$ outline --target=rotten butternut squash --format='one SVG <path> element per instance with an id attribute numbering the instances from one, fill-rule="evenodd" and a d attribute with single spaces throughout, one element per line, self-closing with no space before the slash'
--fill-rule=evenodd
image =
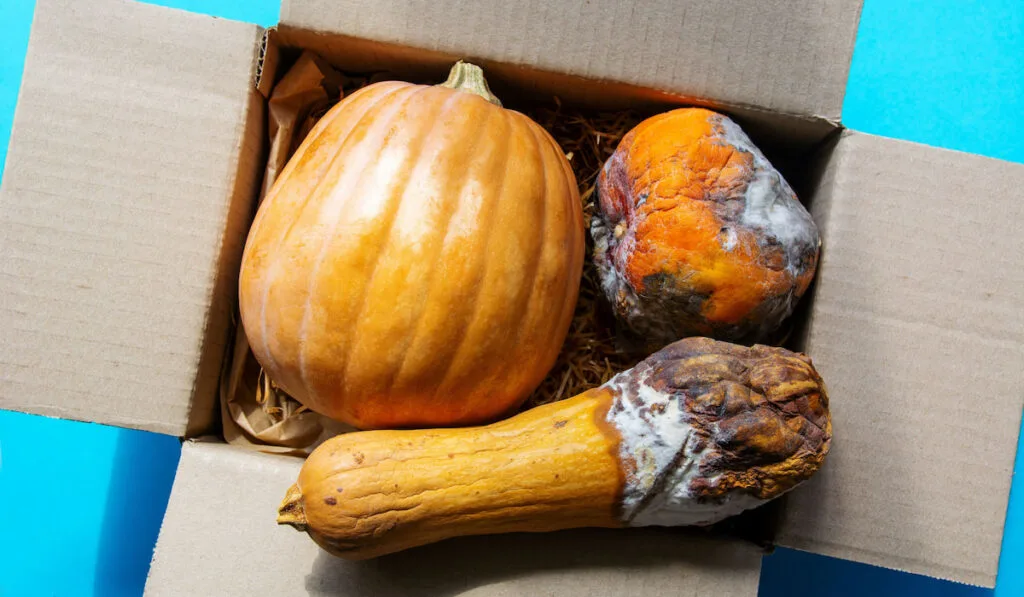
<path id="1" fill-rule="evenodd" d="M 777 497 L 813 475 L 823 462 L 831 442 L 831 423 L 825 386 L 808 357 L 779 348 L 756 346 L 750 348 L 702 338 L 690 338 L 670 345 L 600 387 L 560 402 L 541 406 L 488 426 L 453 429 L 366 431 L 338 436 L 319 446 L 306 461 L 295 484 L 288 491 L 278 513 L 278 522 L 305 531 L 328 552 L 347 559 L 369 558 L 461 535 L 548 531 L 578 527 L 675 526 L 711 524 Z"/>

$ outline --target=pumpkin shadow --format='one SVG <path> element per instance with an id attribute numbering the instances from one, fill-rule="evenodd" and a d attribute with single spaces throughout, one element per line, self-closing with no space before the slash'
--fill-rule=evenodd
<path id="1" fill-rule="evenodd" d="M 754 545 L 730 543 L 687 529 L 580 529 L 542 534 L 522 533 L 453 539 L 361 562 L 344 561 L 321 551 L 306 578 L 306 590 L 311 596 L 373 595 L 377 597 L 402 597 L 423 594 L 440 597 L 452 597 L 491 585 L 495 594 L 550 595 L 592 597 L 595 593 L 616 594 L 639 586 L 669 589 L 678 586 L 695 567 L 700 567 L 703 575 L 717 568 L 723 577 L 744 583 L 744 572 L 755 575 L 750 581 L 756 585 L 757 561 L 761 555 Z"/>

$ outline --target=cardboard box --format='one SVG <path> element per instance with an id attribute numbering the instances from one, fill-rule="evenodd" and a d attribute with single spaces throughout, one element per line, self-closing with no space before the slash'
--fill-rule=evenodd
<path id="1" fill-rule="evenodd" d="M 648 591 L 690 595 L 756 596 L 760 552 L 748 543 L 675 530 L 580 531 L 453 540 L 364 563 L 341 562 L 322 553 L 306 536 L 274 524 L 275 509 L 302 461 L 235 448 L 217 441 L 217 382 L 230 340 L 238 261 L 263 170 L 265 99 L 290 48 L 311 48 L 343 70 L 382 67 L 440 81 L 453 59 L 467 56 L 483 66 L 498 93 L 559 94 L 566 101 L 605 107 L 704 104 L 732 114 L 780 167 L 809 205 L 825 241 L 814 293 L 804 301 L 798 345 L 813 358 L 830 389 L 836 439 L 823 471 L 778 503 L 777 544 L 982 586 L 993 586 L 1024 396 L 1024 276 L 1019 267 L 1024 240 L 1016 231 L 1024 209 L 1013 197 L 1024 185 L 1023 166 L 849 131 L 838 122 L 859 12 L 858 2 L 656 2 L 645 7 L 608 0 L 574 0 L 563 3 L 438 0 L 284 0 L 281 24 L 271 35 L 254 26 L 122 0 L 38 0 L 0 201 L 0 327 L 0 408 L 151 430 L 185 438 L 182 457 L 147 586 L 148 595 L 408 595 L 608 595 Z"/>

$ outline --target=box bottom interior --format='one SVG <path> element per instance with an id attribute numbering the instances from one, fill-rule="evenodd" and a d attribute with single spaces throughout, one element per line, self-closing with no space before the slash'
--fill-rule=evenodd
<path id="1" fill-rule="evenodd" d="M 446 55 L 371 41 L 284 27 L 268 32 L 258 88 L 266 99 L 304 49 L 313 52 L 346 75 L 369 76 L 406 80 L 414 83 L 435 84 L 443 81 L 451 64 L 461 58 L 477 63 L 484 69 L 490 86 L 506 107 L 531 115 L 543 125 L 537 114 L 552 114 L 554 110 L 607 121 L 607 115 L 628 113 L 627 121 L 635 123 L 649 116 L 678 107 L 701 106 L 723 112 L 735 120 L 780 171 L 805 205 L 809 207 L 820 176 L 830 157 L 840 127 L 825 121 L 733 106 L 724 106 L 678 95 L 617 83 L 595 81 L 569 75 L 538 71 L 523 67 Z M 784 496 L 761 507 L 730 518 L 710 528 L 710 533 L 750 542 L 768 551 L 774 543 L 776 527 L 786 505 Z M 787 331 L 777 343 L 794 350 L 801 350 L 803 345 L 803 324 L 814 293 L 813 284 L 789 321 Z M 266 122 L 248 134 L 261 135 L 265 148 L 268 142 Z M 222 442 L 221 419 L 217 417 L 216 435 Z M 250 216 L 255 215 L 255 196 Z M 606 152 L 615 146 L 607 143 Z"/>

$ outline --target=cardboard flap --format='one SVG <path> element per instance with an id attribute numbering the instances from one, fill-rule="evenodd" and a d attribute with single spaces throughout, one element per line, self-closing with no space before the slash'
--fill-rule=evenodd
<path id="1" fill-rule="evenodd" d="M 38 0 L 0 198 L 0 370 L 0 408 L 138 428 L 178 435 L 207 426 L 212 415 L 219 358 L 201 359 L 201 355 L 224 352 L 230 313 L 228 299 L 251 202 L 259 135 L 245 136 L 250 125 L 261 123 L 252 99 L 255 53 L 261 32 L 255 26 L 128 1 Z"/>
<path id="2" fill-rule="evenodd" d="M 570 0 L 556 3 L 534 0 L 520 2 L 448 0 L 282 0 L 282 25 L 412 46 L 467 58 L 493 60 L 597 79 L 609 79 L 737 106 L 749 106 L 838 122 L 862 3 L 857 0 L 816 0 L 749 2 L 738 0 L 652 1 L 639 8 L 633 3 L 616 0 Z"/>
<path id="3" fill-rule="evenodd" d="M 994 585 L 1024 395 L 1024 237 L 1020 233 L 1024 204 L 1016 199 L 1024 188 L 1024 166 L 865 134 L 845 133 L 838 143 L 812 209 L 824 235 L 823 254 L 805 346 L 828 385 L 834 420 L 834 446 L 820 474 L 789 497 L 780 537 L 781 544 L 838 557 L 989 587 Z"/>
<path id="4" fill-rule="evenodd" d="M 275 523 L 277 508 L 288 487 L 295 482 L 302 460 L 261 454 L 222 444 L 189 442 L 185 444 L 146 587 L 146 596 L 217 595 L 227 597 L 310 595 L 396 597 L 414 595 L 494 597 L 549 595 L 591 597 L 634 594 L 688 596 L 755 597 L 758 587 L 761 553 L 748 544 L 697 538 L 671 530 L 584 530 L 537 534 L 515 534 L 454 539 L 367 561 L 351 562 L 335 558 L 322 551 L 306 534 Z"/>

